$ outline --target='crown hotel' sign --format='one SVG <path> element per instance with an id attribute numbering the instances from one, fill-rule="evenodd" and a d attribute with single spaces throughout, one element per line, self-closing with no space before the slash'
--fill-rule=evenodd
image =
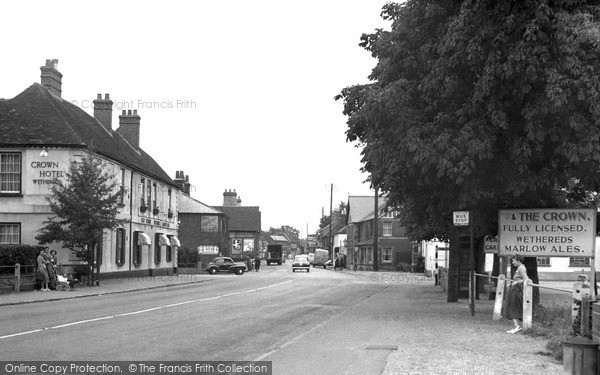
<path id="1" fill-rule="evenodd" d="M 506 256 L 520 254 L 524 256 L 577 257 L 593 257 L 595 248 L 596 216 L 595 209 L 511 209 L 499 211 L 498 246 L 500 255 Z"/>

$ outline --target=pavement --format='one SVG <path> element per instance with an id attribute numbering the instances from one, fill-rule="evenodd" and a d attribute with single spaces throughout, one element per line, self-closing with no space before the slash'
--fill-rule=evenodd
<path id="1" fill-rule="evenodd" d="M 144 290 L 149 289 L 173 287 L 188 284 L 204 282 L 209 282 L 215 278 L 207 274 L 181 274 L 183 275 L 145 276 L 132 276 L 101 279 L 99 285 L 92 286 L 80 285 L 76 285 L 71 291 L 60 291 L 52 290 L 47 292 L 35 290 L 36 291 L 25 291 L 17 293 L 0 294 L 0 306 L 7 305 L 13 305 L 57 300 L 73 298 L 79 298 L 109 294 Z"/>

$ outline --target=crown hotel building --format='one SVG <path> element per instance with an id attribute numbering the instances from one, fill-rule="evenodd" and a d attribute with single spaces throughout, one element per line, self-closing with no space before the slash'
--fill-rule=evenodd
<path id="1" fill-rule="evenodd" d="M 46 199 L 50 193 L 49 184 L 54 178 L 65 179 L 70 165 L 88 153 L 92 153 L 103 160 L 104 167 L 124 189 L 121 198 L 124 206 L 118 217 L 123 222 L 116 230 L 105 231 L 102 245 L 96 250 L 101 274 L 121 274 L 154 275 L 171 273 L 176 267 L 176 252 L 180 244 L 177 235 L 177 203 L 180 192 L 178 186 L 158 164 L 154 159 L 139 147 L 140 117 L 135 110 L 124 111 L 119 117 L 119 127 L 114 131 L 112 127 L 112 102 L 107 94 L 103 97 L 99 94 L 94 102 L 94 117 L 60 97 L 62 75 L 57 69 L 58 60 L 47 60 L 41 68 L 41 84 L 34 83 L 12 99 L 0 99 L 0 244 L 39 244 L 35 238 L 44 221 L 53 216 Z M 69 267 L 80 263 L 73 253 L 56 242 L 48 247 L 57 250 L 59 264 L 66 265 L 64 272 L 73 272 Z"/>

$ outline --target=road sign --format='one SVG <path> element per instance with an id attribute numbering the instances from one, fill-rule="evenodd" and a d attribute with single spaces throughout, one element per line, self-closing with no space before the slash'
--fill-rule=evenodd
<path id="1" fill-rule="evenodd" d="M 453 224 L 456 226 L 467 226 L 470 224 L 469 221 L 469 211 L 454 211 L 453 214 Z"/>
<path id="2" fill-rule="evenodd" d="M 595 250 L 596 216 L 596 209 L 566 209 L 555 208 L 551 209 L 514 209 L 500 210 L 498 224 L 499 254 L 503 256 L 511 256 L 517 254 L 534 257 L 593 257 Z"/>

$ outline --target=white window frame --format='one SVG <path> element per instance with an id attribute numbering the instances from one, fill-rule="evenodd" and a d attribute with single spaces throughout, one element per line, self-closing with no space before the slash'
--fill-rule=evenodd
<path id="1" fill-rule="evenodd" d="M 21 153 L 13 152 L 0 152 L 0 194 L 20 194 L 22 187 L 22 157 Z"/>
<path id="2" fill-rule="evenodd" d="M 390 221 L 384 221 L 382 222 L 383 232 L 383 236 L 386 237 L 391 237 L 392 235 L 392 222 Z"/>
<path id="3" fill-rule="evenodd" d="M 0 244 L 20 244 L 21 236 L 21 223 L 0 223 Z"/>
<path id="4" fill-rule="evenodd" d="M 382 251 L 382 263 L 392 263 L 392 248 L 383 248 Z"/>

